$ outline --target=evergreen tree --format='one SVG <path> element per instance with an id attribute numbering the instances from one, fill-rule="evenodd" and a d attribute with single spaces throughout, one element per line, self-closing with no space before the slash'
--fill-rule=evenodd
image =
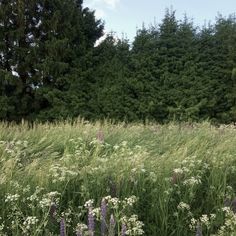
<path id="1" fill-rule="evenodd" d="M 40 111 L 40 117 L 47 119 L 51 119 L 69 116 L 71 111 L 67 109 L 63 111 L 64 108 L 68 108 L 68 103 L 71 99 L 67 96 L 75 96 L 69 92 L 73 79 L 78 78 L 84 69 L 83 63 L 83 58 L 93 47 L 95 42 L 102 34 L 103 26 L 100 21 L 95 20 L 94 13 L 87 8 L 82 8 L 82 1 L 68 0 L 35 0 L 29 1 L 19 0 L 1 1 L 0 11 L 1 17 L 0 33 L 1 49 L 1 75 L 2 97 L 14 97 L 13 101 L 14 113 L 9 114 L 9 119 L 15 119 L 28 118 L 35 115 Z M 80 91 L 78 87 L 76 93 Z"/>
<path id="2" fill-rule="evenodd" d="M 92 108 L 93 117 L 98 118 L 109 118 L 117 120 L 131 120 L 133 117 L 131 105 L 126 90 L 126 80 L 128 77 L 129 69 L 128 71 L 129 59 L 129 44 L 127 40 L 123 39 L 120 40 L 115 38 L 113 34 L 109 34 L 106 38 L 96 49 L 94 53 L 94 61 L 95 69 L 93 75 L 94 83 L 91 89 L 94 93 L 90 105 Z"/>

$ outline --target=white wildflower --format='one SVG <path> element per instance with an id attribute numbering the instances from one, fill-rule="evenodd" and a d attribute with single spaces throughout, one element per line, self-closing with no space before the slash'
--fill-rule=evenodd
<path id="1" fill-rule="evenodd" d="M 190 210 L 190 206 L 186 203 L 182 202 L 181 201 L 177 207 L 179 210 Z"/>

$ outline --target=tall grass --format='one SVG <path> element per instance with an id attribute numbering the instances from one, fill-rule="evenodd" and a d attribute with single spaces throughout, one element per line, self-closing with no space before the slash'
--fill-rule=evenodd
<path id="1" fill-rule="evenodd" d="M 120 205 L 119 209 L 112 206 L 108 213 L 115 219 L 113 235 L 121 234 L 124 229 L 123 219 L 127 218 L 126 223 L 134 216 L 135 220 L 144 222 L 144 235 L 156 236 L 215 235 L 236 235 L 236 168 L 236 130 L 232 127 L 223 126 L 216 128 L 207 123 L 197 124 L 176 124 L 160 125 L 152 124 L 146 125 L 132 124 L 90 123 L 79 121 L 73 124 L 68 123 L 46 124 L 35 124 L 30 127 L 26 122 L 19 125 L 0 124 L 0 235 L 58 235 L 60 231 L 60 222 L 65 221 L 65 231 L 67 235 L 76 235 L 76 227 L 87 223 L 88 212 L 84 205 L 88 200 L 93 199 L 93 209 L 99 206 L 104 199 L 118 199 Z M 122 206 L 132 195 L 138 199 L 129 209 Z M 98 212 L 95 228 L 95 235 L 101 235 L 99 216 Z M 139 235 L 143 232 L 136 232 L 127 230 L 127 235 Z M 107 234 L 109 234 L 109 219 L 107 219 Z M 56 207 L 52 213 L 52 206 Z"/>

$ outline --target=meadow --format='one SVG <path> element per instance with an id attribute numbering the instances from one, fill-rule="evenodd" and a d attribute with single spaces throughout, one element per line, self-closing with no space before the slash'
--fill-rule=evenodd
<path id="1" fill-rule="evenodd" d="M 37 124 L 31 125 L 24 123 L 17 125 L 0 123 L 0 236 L 17 236 L 25 235 L 34 236 L 53 236 L 57 235 L 78 236 L 100 236 L 130 235 L 165 236 L 218 235 L 231 236 L 236 235 L 236 132 L 235 126 L 222 126 L 216 127 L 207 122 L 199 124 L 190 124 L 186 123 L 178 124 L 172 123 L 164 125 L 152 124 L 144 125 L 136 124 L 89 123 L 81 120 L 72 124 L 68 122 L 52 124 Z"/>

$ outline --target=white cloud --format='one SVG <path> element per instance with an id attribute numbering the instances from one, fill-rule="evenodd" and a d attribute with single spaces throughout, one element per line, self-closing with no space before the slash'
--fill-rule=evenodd
<path id="1" fill-rule="evenodd" d="M 114 9 L 115 7 L 116 9 L 117 4 L 121 1 L 119 0 L 102 0 L 107 6 Z"/>
<path id="2" fill-rule="evenodd" d="M 84 6 L 87 7 L 88 7 L 92 10 L 95 10 L 95 17 L 98 19 L 102 19 L 106 18 L 108 10 L 115 10 L 117 6 L 121 0 L 88 0 L 84 2 Z"/>
<path id="3" fill-rule="evenodd" d="M 106 7 L 113 9 L 115 9 L 118 4 L 119 4 L 120 0 L 88 0 L 86 3 L 86 5 L 93 8 L 93 7 L 97 6 L 97 7 L 101 5 L 101 4 L 105 6 Z"/>

